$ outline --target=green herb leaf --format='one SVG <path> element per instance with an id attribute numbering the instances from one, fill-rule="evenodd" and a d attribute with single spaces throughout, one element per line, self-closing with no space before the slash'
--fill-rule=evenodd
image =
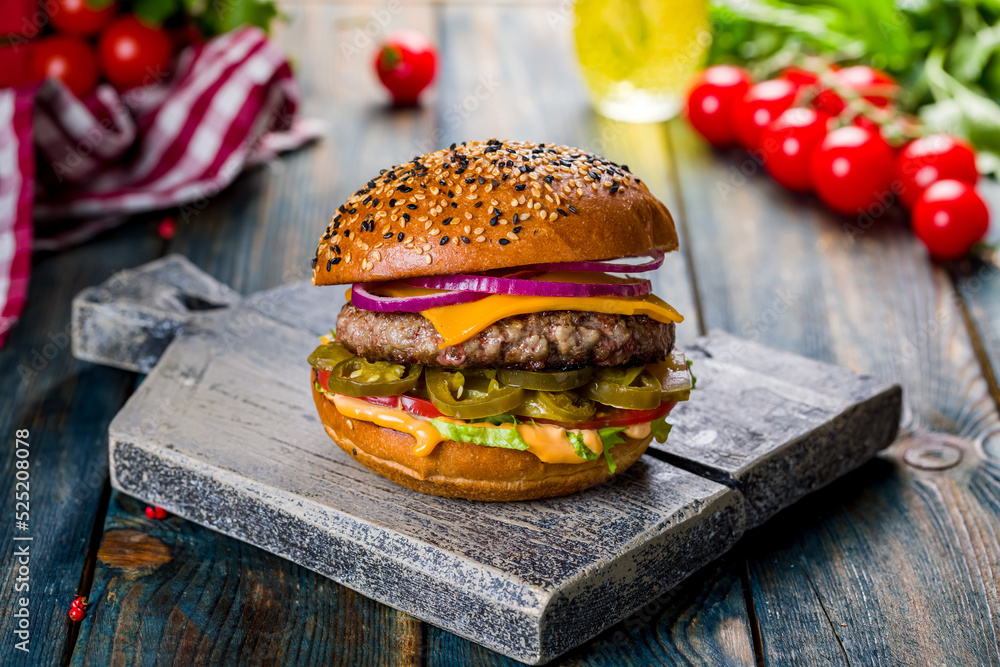
<path id="1" fill-rule="evenodd" d="M 689 371 L 691 378 L 691 384 L 690 389 L 693 390 L 696 388 L 697 378 L 693 372 L 693 360 L 686 360 Z"/>
<path id="2" fill-rule="evenodd" d="M 569 440 L 577 456 L 585 460 L 593 460 L 597 458 L 598 454 L 586 446 L 582 434 L 571 431 L 566 431 Z"/>
<path id="3" fill-rule="evenodd" d="M 605 460 L 609 470 L 613 475 L 616 471 L 616 465 L 611 455 L 611 450 L 615 445 L 625 443 L 624 438 L 619 434 L 627 428 L 624 427 L 606 427 L 598 431 L 603 443 Z"/>
<path id="4" fill-rule="evenodd" d="M 179 11 L 181 7 L 179 0 L 134 0 L 132 8 L 136 16 L 143 22 L 155 27 L 160 27 L 170 17 Z"/>

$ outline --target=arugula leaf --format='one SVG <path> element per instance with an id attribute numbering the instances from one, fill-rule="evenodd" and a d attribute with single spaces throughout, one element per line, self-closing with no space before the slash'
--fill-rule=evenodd
<path id="1" fill-rule="evenodd" d="M 694 374 L 693 369 L 693 360 L 685 360 L 688 367 L 691 378 L 691 383 L 690 390 L 694 390 L 696 388 L 697 378 Z"/>
<path id="2" fill-rule="evenodd" d="M 478 419 L 472 420 L 473 423 L 480 422 L 487 422 L 496 425 L 507 424 L 505 423 L 517 424 L 518 420 L 513 414 L 503 413 L 502 414 L 494 415 Z"/>
<path id="3" fill-rule="evenodd" d="M 177 13 L 181 8 L 180 0 L 133 0 L 132 9 L 135 14 L 143 22 L 155 27 L 159 27 L 170 17 Z"/>
<path id="4" fill-rule="evenodd" d="M 614 474 L 616 470 L 616 465 L 610 453 L 610 451 L 615 445 L 625 443 L 625 439 L 619 434 L 627 428 L 623 427 L 606 427 L 598 431 L 603 443 L 605 460 L 610 472 Z"/>
<path id="5" fill-rule="evenodd" d="M 651 430 L 653 435 L 657 442 L 664 443 L 667 439 L 672 428 L 671 424 L 667 423 L 665 415 L 651 423 Z"/>
<path id="6" fill-rule="evenodd" d="M 461 424 L 454 424 L 438 419 L 431 419 L 430 421 L 444 437 L 457 442 L 466 442 L 486 446 L 513 449 L 523 451 L 529 449 L 529 445 L 523 439 L 515 428 L 492 428 L 480 426 Z"/>
<path id="7" fill-rule="evenodd" d="M 566 431 L 567 436 L 577 456 L 585 460 L 593 460 L 597 458 L 598 454 L 586 446 L 582 434 L 571 431 Z"/>

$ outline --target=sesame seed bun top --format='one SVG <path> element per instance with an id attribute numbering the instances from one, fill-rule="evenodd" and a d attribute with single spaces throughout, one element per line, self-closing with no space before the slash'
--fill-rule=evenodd
<path id="1" fill-rule="evenodd" d="M 339 207 L 319 243 L 313 266 L 313 284 L 328 285 L 474 272 L 538 263 L 598 260 L 641 254 L 654 249 L 673 251 L 679 246 L 675 226 L 669 211 L 627 167 L 581 150 L 557 145 L 493 141 L 464 142 L 383 171 Z"/>

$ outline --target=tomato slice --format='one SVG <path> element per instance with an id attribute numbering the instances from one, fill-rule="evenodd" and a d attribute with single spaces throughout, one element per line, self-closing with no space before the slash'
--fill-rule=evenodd
<path id="1" fill-rule="evenodd" d="M 627 427 L 632 425 L 654 421 L 669 414 L 677 402 L 665 402 L 656 408 L 648 410 L 630 410 L 616 409 L 599 418 L 587 422 L 571 423 L 542 419 L 534 419 L 536 423 L 552 424 L 567 429 L 599 429 L 607 427 Z M 444 416 L 430 401 L 405 394 L 401 396 L 371 397 L 364 397 L 360 399 L 376 405 L 403 410 L 414 415 L 427 418 L 438 418 Z M 314 380 L 319 383 L 321 387 L 325 387 L 330 372 L 314 369 Z"/>

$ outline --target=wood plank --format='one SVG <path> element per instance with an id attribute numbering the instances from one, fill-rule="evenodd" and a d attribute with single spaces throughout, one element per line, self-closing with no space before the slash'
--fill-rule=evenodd
<path id="1" fill-rule="evenodd" d="M 755 661 L 751 633 L 744 603 L 739 571 L 744 561 L 737 551 L 696 573 L 677 589 L 662 596 L 604 632 L 587 644 L 570 652 L 557 662 L 566 665 L 616 665 L 637 667 L 658 664 L 674 664 L 754 667 Z M 447 665 L 513 665 L 520 664 L 474 643 L 429 625 L 427 631 L 427 666 L 432 667 Z"/>
<path id="2" fill-rule="evenodd" d="M 1000 405 L 1000 279 L 1000 254 L 995 249 L 983 259 L 954 263 L 949 267 L 957 286 L 957 292 L 972 324 L 979 353 L 995 401 Z M 977 187 L 986 201 L 991 214 L 991 227 L 984 242 L 996 248 L 1000 247 L 1000 183 L 992 179 L 983 178 Z"/>
<path id="3" fill-rule="evenodd" d="M 932 265 L 900 215 L 889 213 L 860 235 L 846 234 L 843 226 L 852 222 L 831 216 L 810 198 L 790 196 L 763 176 L 740 177 L 740 168 L 754 169 L 738 152 L 715 154 L 678 121 L 669 128 L 683 169 L 679 173 L 684 203 L 692 224 L 690 242 L 699 276 L 705 322 L 760 341 L 902 384 L 907 407 L 903 423 L 908 435 L 891 448 L 881 461 L 869 464 L 816 497 L 806 500 L 747 537 L 753 597 L 766 659 L 770 663 L 881 662 L 897 664 L 985 664 L 998 661 L 1000 602 L 995 566 L 1000 558 L 1000 460 L 1000 424 L 947 275 Z"/>
<path id="4" fill-rule="evenodd" d="M 30 516 L 28 531 L 17 530 L 12 517 L 1 522 L 0 534 L 10 553 L 0 577 L 0 601 L 5 611 L 0 617 L 0 632 L 8 643 L 3 650 L 11 664 L 54 664 L 63 659 L 71 629 L 66 614 L 82 580 L 91 535 L 107 485 L 107 427 L 113 414 L 120 408 L 135 383 L 133 374 L 76 361 L 70 352 L 69 303 L 75 293 L 84 286 L 105 280 L 112 272 L 132 262 L 153 260 L 162 245 L 148 225 L 139 223 L 69 252 L 38 259 L 33 268 L 26 309 L 0 356 L 0 423 L 12 448 L 16 430 L 29 430 Z M 30 599 L 30 654 L 15 650 L 17 619 L 13 614 L 18 597 Z M 30 547 L 30 590 L 15 592 L 17 573 L 13 556 L 15 546 Z M 0 493 L 11 500 L 8 511 L 14 512 L 15 458 L 12 453 L 0 462 Z M 31 542 L 13 542 L 14 536 L 31 536 Z"/>
<path id="5" fill-rule="evenodd" d="M 315 245 L 336 206 L 379 169 L 413 157 L 415 141 L 431 132 L 435 116 L 435 97 L 430 95 L 421 109 L 396 111 L 386 107 L 386 97 L 371 69 L 374 44 L 357 37 L 381 6 L 354 3 L 335 6 L 290 4 L 282 8 L 289 20 L 276 26 L 276 37 L 293 59 L 302 95 L 301 115 L 326 120 L 330 131 L 318 144 L 246 173 L 222 193 L 207 192 L 201 200 L 179 211 L 177 235 L 167 251 L 181 253 L 218 280 L 245 293 L 309 277 Z M 356 594 L 300 566 L 282 571 L 283 564 L 267 561 L 288 581 L 289 590 L 322 590 L 334 593 L 318 597 L 311 617 L 329 620 L 345 614 L 349 631 L 322 635 L 315 655 L 384 660 L 385 664 L 406 664 L 422 645 L 422 624 L 402 613 Z M 243 545 L 229 537 L 202 530 L 191 534 L 198 546 L 173 558 L 178 565 L 197 570 L 201 552 L 230 554 L 224 566 L 238 578 L 255 576 L 259 569 L 240 569 Z M 436 40 L 435 10 L 428 6 L 406 6 L 391 14 L 378 33 L 409 26 Z M 271 631 L 272 618 L 248 613 L 206 628 L 205 633 L 238 633 L 250 637 Z M 145 622 L 164 625 L 166 611 L 154 606 L 141 609 L 133 606 L 121 608 L 123 628 L 140 621 L 135 615 L 155 616 Z M 155 595 L 156 580 L 137 580 L 133 596 Z M 164 637 L 163 655 L 185 646 L 183 637 Z M 81 638 L 76 650 L 86 652 L 89 642 L 98 640 L 93 634 Z M 95 585 L 105 585 L 109 570 L 98 570 Z M 191 594 L 198 593 L 198 580 L 190 580 Z M 383 636 L 393 639 L 382 644 L 372 639 Z M 358 38 L 359 51 L 349 49 Z M 330 327 L 336 314 L 329 312 Z"/>
<path id="6" fill-rule="evenodd" d="M 221 539 L 213 532 L 177 517 L 155 522 L 144 517 L 144 503 L 114 491 L 107 516 L 88 613 L 73 660 L 73 665 L 142 664 L 334 664 L 420 665 L 421 655 L 419 622 L 379 605 L 359 603 L 357 594 L 295 564 L 237 540 Z"/>

